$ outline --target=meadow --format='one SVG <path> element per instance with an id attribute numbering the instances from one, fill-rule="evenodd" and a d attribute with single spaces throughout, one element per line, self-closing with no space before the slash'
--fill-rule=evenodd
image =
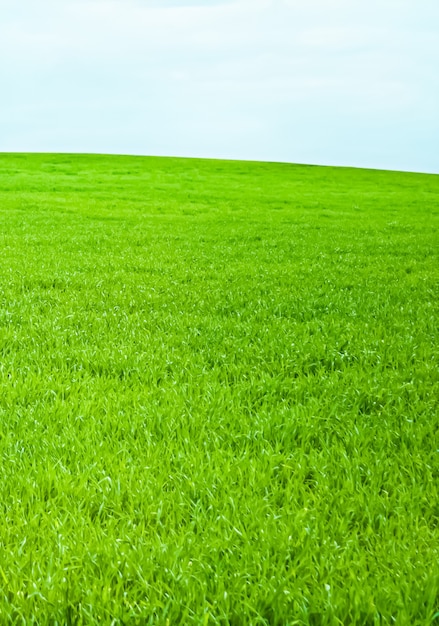
<path id="1" fill-rule="evenodd" d="M 188 159 L 76 155 L 0 154 L 0 623 L 23 624 L 381 625 L 439 625 L 439 176 L 330 167 Z"/>

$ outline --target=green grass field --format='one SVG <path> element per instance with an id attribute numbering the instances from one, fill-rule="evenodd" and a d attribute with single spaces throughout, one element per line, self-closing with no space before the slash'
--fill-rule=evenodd
<path id="1" fill-rule="evenodd" d="M 0 154 L 0 623 L 49 624 L 417 625 L 439 623 L 439 176 L 280 164 L 134 157 Z"/>

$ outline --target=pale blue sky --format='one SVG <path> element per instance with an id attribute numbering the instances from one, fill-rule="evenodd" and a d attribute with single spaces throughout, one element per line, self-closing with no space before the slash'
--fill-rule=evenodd
<path id="1" fill-rule="evenodd" d="M 0 0 L 0 151 L 88 152 L 209 157 L 346 165 L 439 173 L 439 0 L 13 0 Z"/>

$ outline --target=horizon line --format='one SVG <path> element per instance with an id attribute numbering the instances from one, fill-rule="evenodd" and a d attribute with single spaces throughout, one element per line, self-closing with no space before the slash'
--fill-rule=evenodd
<path id="1" fill-rule="evenodd" d="M 0 156 L 15 155 L 50 155 L 54 156 L 58 155 L 63 156 L 91 156 L 101 157 L 110 156 L 124 158 L 167 159 L 193 160 L 204 161 L 218 161 L 234 163 L 255 163 L 279 165 L 286 165 L 302 167 L 313 167 L 361 170 L 376 172 L 382 172 L 412 174 L 439 176 L 439 172 L 420 170 L 385 168 L 379 167 L 321 163 L 307 163 L 291 161 L 265 159 L 233 158 L 177 155 L 159 155 L 139 153 L 107 152 L 57 151 L 42 150 L 20 151 L 6 151 L 0 150 Z"/>

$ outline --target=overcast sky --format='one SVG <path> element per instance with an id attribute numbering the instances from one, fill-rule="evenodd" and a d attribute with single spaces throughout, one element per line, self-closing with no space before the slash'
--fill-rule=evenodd
<path id="1" fill-rule="evenodd" d="M 0 151 L 87 152 L 210 157 L 342 165 L 433 172 L 439 173 L 439 0 L 0 0 Z"/>

